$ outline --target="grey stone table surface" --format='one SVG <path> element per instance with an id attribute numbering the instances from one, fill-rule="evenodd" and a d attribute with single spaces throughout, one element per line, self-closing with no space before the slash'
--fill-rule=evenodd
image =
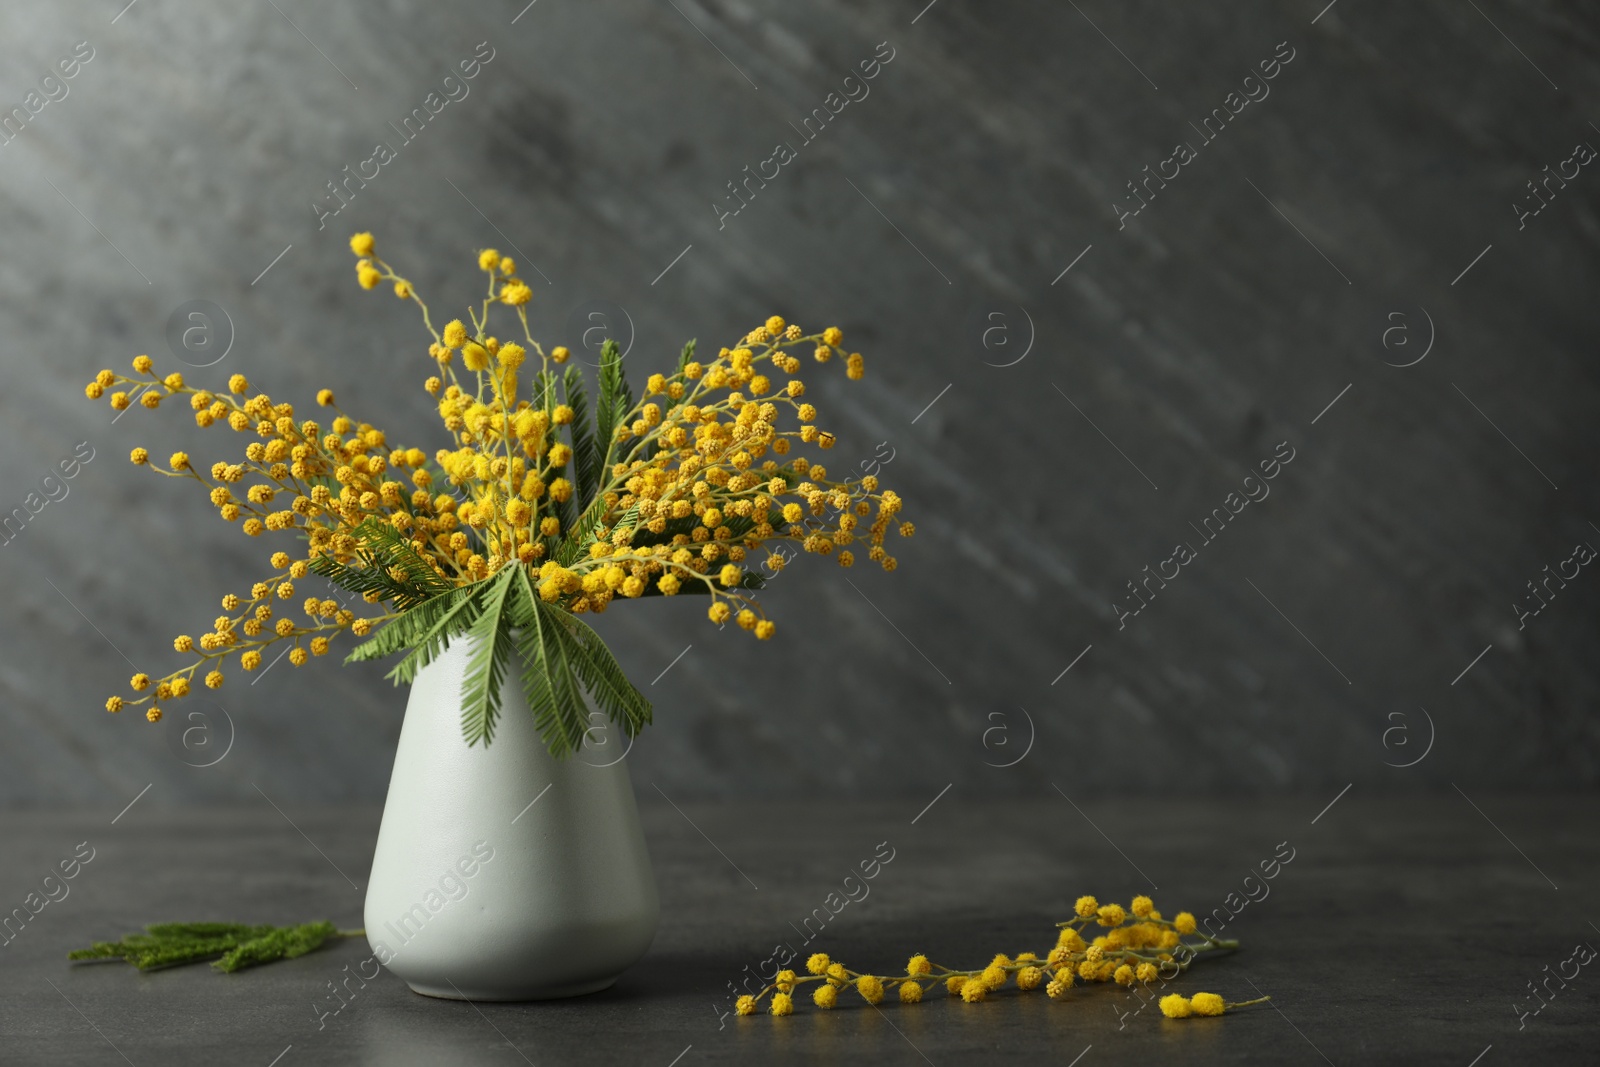
<path id="1" fill-rule="evenodd" d="M 989 802 L 967 790 L 912 804 L 668 804 L 645 785 L 643 815 L 662 895 L 662 923 L 651 952 L 610 990 L 584 998 L 531 1004 L 470 1004 L 423 999 L 385 972 L 341 1001 L 323 998 L 369 955 L 361 940 L 344 941 L 299 959 L 226 976 L 199 966 L 141 975 L 121 964 L 68 965 L 68 949 L 161 920 L 300 921 L 322 917 L 356 927 L 379 814 L 375 809 L 164 809 L 136 804 L 124 812 L 4 814 L 2 902 L 18 907 L 64 857 L 93 856 L 0 951 L 0 1064 L 506 1064 L 903 1063 L 1048 1062 L 1053 1063 L 1444 1064 L 1595 1063 L 1600 976 L 1569 962 L 1578 944 L 1600 945 L 1600 845 L 1593 834 L 1600 798 L 1560 795 L 1295 796 L 1261 800 L 1154 801 L 1072 796 L 1069 774 L 1034 801 Z M 1242 941 L 1240 953 L 1198 964 L 1173 988 L 1273 1001 L 1220 1019 L 1168 1021 L 1114 985 L 1076 989 L 1065 1003 L 1010 990 L 976 1006 L 939 995 L 920 1005 L 872 1008 L 852 994 L 830 1013 L 804 1005 L 789 1019 L 728 1017 L 728 986 L 786 942 L 800 952 L 826 951 L 860 969 L 897 969 L 914 950 L 954 966 L 1051 944 L 1054 923 L 1081 891 L 1121 900 L 1144 890 L 1168 911 L 1239 908 L 1223 932 Z M 886 856 L 874 879 L 804 944 L 799 927 L 864 859 Z M 1286 859 L 1271 880 L 1244 881 L 1275 855 Z"/>

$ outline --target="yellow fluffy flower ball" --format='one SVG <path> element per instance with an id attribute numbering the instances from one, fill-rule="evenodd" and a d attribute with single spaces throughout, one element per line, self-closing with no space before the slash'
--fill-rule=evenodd
<path id="1" fill-rule="evenodd" d="M 1194 1012 L 1189 999 L 1179 994 L 1170 994 L 1160 999 L 1159 1005 L 1160 1009 L 1167 1018 L 1178 1019 L 1189 1017 Z"/>
<path id="2" fill-rule="evenodd" d="M 1225 1009 L 1225 1002 L 1221 996 L 1213 993 L 1201 992 L 1195 994 L 1189 1001 L 1194 1014 L 1204 1016 L 1218 1016 L 1223 1014 Z"/>

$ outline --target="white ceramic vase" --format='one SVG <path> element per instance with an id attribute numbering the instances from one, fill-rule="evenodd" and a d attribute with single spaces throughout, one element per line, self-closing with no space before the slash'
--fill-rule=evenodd
<path id="1" fill-rule="evenodd" d="M 540 740 L 519 684 L 521 664 L 514 660 L 505 680 L 502 709 L 491 744 L 468 747 L 462 737 L 460 695 L 470 644 L 462 637 L 418 674 L 411 687 L 365 901 L 365 928 L 376 957 L 418 993 L 451 999 L 528 1000 L 575 996 L 607 988 L 648 949 L 657 928 L 660 904 L 622 751 L 626 741 L 615 727 L 605 726 L 608 743 L 587 746 L 568 760 L 553 759 Z"/>

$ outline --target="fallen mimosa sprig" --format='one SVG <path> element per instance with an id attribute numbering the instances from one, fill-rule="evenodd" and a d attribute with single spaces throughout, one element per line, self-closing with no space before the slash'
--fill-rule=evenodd
<path id="1" fill-rule="evenodd" d="M 948 993 L 970 1004 L 981 1002 L 1013 980 L 1018 990 L 1029 991 L 1043 986 L 1050 999 L 1063 999 L 1075 985 L 1111 981 L 1128 986 L 1173 978 L 1204 955 L 1238 950 L 1238 942 L 1198 931 L 1193 914 L 1181 911 L 1171 920 L 1164 919 L 1147 896 L 1134 897 L 1128 909 L 1114 903 L 1101 905 L 1094 896 L 1082 896 L 1075 904 L 1076 918 L 1061 923 L 1056 945 L 1042 956 L 1028 951 L 1013 957 L 999 953 L 984 967 L 963 970 L 946 967 L 921 954 L 911 956 L 903 975 L 878 975 L 851 970 L 822 952 L 808 957 L 805 974 L 783 969 L 758 994 L 739 996 L 734 1009 L 738 1015 L 752 1015 L 766 1000 L 768 1013 L 781 1017 L 793 1013 L 795 996 L 800 987 L 815 984 L 811 999 L 818 1008 L 830 1009 L 838 1005 L 840 993 L 850 986 L 869 1004 L 878 1005 L 892 988 L 902 1003 L 918 1003 L 926 992 L 942 983 Z M 1229 1004 L 1214 993 L 1197 993 L 1190 999 L 1176 993 L 1161 999 L 1161 1011 L 1171 1018 L 1214 1015 L 1267 1001 L 1269 997 Z M 1093 921 L 1106 931 L 1086 942 L 1081 932 Z"/>

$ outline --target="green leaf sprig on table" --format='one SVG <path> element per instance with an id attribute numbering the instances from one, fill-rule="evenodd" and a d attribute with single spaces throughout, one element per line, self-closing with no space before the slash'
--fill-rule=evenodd
<path id="1" fill-rule="evenodd" d="M 214 922 L 152 924 L 141 934 L 131 934 L 116 942 L 94 942 L 90 948 L 69 952 L 68 959 L 75 962 L 125 960 L 143 972 L 211 960 L 213 969 L 228 973 L 282 959 L 292 959 L 314 951 L 330 939 L 364 936 L 365 930 L 341 931 L 332 922 L 320 921 L 282 927 Z"/>

